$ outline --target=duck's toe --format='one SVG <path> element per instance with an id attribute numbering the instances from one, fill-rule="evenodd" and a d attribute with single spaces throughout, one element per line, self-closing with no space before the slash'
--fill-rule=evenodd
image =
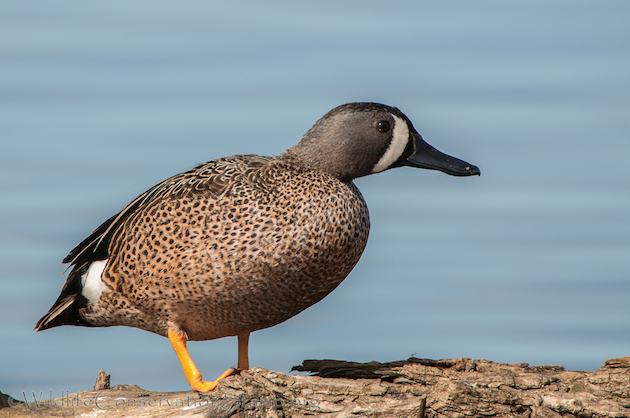
<path id="1" fill-rule="evenodd" d="M 215 389 L 218 384 L 220 380 L 233 375 L 239 374 L 241 371 L 240 369 L 233 367 L 226 371 L 214 381 L 212 382 L 203 381 L 201 380 L 190 382 L 191 387 L 194 391 L 203 392 L 209 392 Z"/>

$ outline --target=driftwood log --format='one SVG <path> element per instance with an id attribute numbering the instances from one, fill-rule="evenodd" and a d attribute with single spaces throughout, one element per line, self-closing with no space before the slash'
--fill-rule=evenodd
<path id="1" fill-rule="evenodd" d="M 118 385 L 108 390 L 104 373 L 100 373 L 96 390 L 75 393 L 52 399 L 14 399 L 0 394 L 0 417 L 31 417 L 38 416 L 91 417 L 99 416 L 114 417 L 314 417 L 464 417 L 630 417 L 630 357 L 609 360 L 597 371 L 565 371 L 562 366 L 529 366 L 525 363 L 505 364 L 464 358 L 445 360 L 410 359 L 391 363 L 359 363 L 331 360 L 307 360 L 293 370 L 314 373 L 310 376 L 279 373 L 260 368 L 255 368 L 222 381 L 215 391 L 205 395 L 194 392 L 151 392 L 132 385 Z"/>

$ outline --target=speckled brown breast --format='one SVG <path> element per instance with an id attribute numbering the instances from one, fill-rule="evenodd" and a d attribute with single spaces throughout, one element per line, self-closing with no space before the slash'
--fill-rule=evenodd
<path id="1" fill-rule="evenodd" d="M 102 293 L 100 305 L 86 307 L 83 315 L 96 325 L 130 325 L 166 336 L 168 321 L 178 324 L 192 340 L 206 340 L 262 329 L 283 322 L 325 297 L 346 277 L 358 261 L 366 244 L 369 231 L 369 217 L 367 207 L 360 193 L 352 182 L 342 182 L 332 176 L 305 168 L 288 154 L 276 158 L 238 156 L 212 161 L 156 186 L 154 195 L 119 226 L 111 241 L 109 260 L 102 279 L 111 288 Z"/>

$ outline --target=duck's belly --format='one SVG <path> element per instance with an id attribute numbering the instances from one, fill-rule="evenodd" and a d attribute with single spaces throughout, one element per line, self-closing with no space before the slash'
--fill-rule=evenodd
<path id="1" fill-rule="evenodd" d="M 178 324 L 192 340 L 205 340 L 257 330 L 275 325 L 286 320 L 322 299 L 346 277 L 358 261 L 366 244 L 369 230 L 369 217 L 365 203 L 354 185 L 337 182 L 328 190 L 306 199 L 288 190 L 277 199 L 254 201 L 251 196 L 236 195 L 216 201 L 202 198 L 159 203 L 139 214 L 130 233 L 117 239 L 103 277 L 117 297 L 122 297 L 145 315 L 130 315 L 125 324 L 165 335 L 168 322 Z"/>

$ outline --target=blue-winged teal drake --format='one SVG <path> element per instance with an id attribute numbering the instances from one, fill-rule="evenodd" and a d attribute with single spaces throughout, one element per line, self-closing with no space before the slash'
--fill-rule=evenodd
<path id="1" fill-rule="evenodd" d="M 370 225 L 367 206 L 352 179 L 398 167 L 407 166 L 439 170 L 454 176 L 479 175 L 478 167 L 439 152 L 424 141 L 404 114 L 396 108 L 374 103 L 351 103 L 334 108 L 312 126 L 298 144 L 276 157 L 240 155 L 214 160 L 166 180 L 142 194 L 99 227 L 63 259 L 73 267 L 59 297 L 47 314 L 37 322 L 36 329 L 41 330 L 63 325 L 96 326 L 123 325 L 143 329 L 169 338 L 183 367 L 188 381 L 195 391 L 211 391 L 220 379 L 248 368 L 248 337 L 251 332 L 279 324 L 318 302 L 338 286 L 358 262 L 366 244 Z M 186 350 L 186 340 L 208 340 L 228 336 L 238 336 L 238 369 L 232 367 L 214 382 L 204 382 Z"/>

